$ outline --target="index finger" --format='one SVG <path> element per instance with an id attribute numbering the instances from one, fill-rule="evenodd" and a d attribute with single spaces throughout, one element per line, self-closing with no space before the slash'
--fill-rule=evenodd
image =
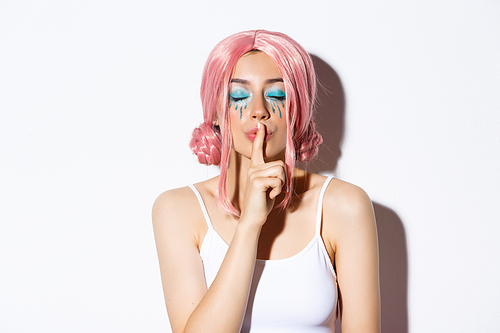
<path id="1" fill-rule="evenodd" d="M 266 130 L 265 125 L 259 122 L 257 127 L 259 127 L 254 140 L 252 147 L 251 162 L 251 166 L 260 165 L 260 164 L 264 164 L 264 156 L 263 147 L 265 138 Z"/>

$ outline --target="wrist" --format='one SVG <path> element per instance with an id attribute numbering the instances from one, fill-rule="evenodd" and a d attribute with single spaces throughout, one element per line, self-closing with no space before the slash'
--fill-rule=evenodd
<path id="1" fill-rule="evenodd" d="M 260 235 L 263 223 L 258 223 L 253 220 L 255 219 L 251 219 L 244 217 L 246 216 L 242 216 L 239 221 L 237 227 L 236 232 L 251 235 L 253 234 Z"/>

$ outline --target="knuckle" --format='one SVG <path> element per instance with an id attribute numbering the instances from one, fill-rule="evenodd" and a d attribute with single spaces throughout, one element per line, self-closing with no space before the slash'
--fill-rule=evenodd
<path id="1" fill-rule="evenodd" d="M 284 170 L 282 166 L 278 165 L 276 166 L 274 167 L 276 168 L 274 168 L 276 172 L 280 175 L 284 174 Z"/>

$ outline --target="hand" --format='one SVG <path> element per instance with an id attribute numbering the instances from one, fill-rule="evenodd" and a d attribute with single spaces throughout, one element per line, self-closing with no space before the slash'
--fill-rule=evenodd
<path id="1" fill-rule="evenodd" d="M 273 208 L 275 199 L 281 192 L 286 183 L 286 170 L 284 162 L 280 160 L 267 163 L 264 160 L 264 144 L 266 133 L 265 125 L 259 123 L 260 127 L 257 132 L 252 147 L 251 162 L 248 171 L 247 178 L 245 199 L 241 217 L 249 218 L 262 226 L 265 222 L 269 213 Z"/>

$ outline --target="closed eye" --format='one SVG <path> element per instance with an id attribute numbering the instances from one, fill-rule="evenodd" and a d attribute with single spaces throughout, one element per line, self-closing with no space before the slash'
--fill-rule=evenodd
<path id="1" fill-rule="evenodd" d="M 243 90 L 235 90 L 230 93 L 229 96 L 231 102 L 237 102 L 242 101 L 249 98 L 250 96 L 248 93 Z"/>
<path id="2" fill-rule="evenodd" d="M 248 98 L 249 97 L 241 97 L 237 98 L 237 97 L 230 96 L 230 101 L 235 102 L 239 102 L 244 100 Z"/>
<path id="3" fill-rule="evenodd" d="M 280 90 L 274 90 L 269 92 L 268 92 L 266 96 L 269 98 L 275 99 L 281 101 L 285 100 L 286 98 L 286 94 L 284 91 Z"/>

